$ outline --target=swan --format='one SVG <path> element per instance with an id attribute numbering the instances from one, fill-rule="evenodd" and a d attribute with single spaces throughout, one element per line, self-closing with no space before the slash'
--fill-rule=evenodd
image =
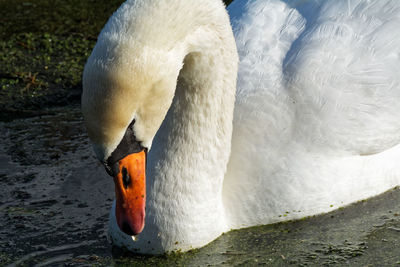
<path id="1" fill-rule="evenodd" d="M 387 0 L 314 1 L 236 0 L 228 8 L 229 16 L 221 0 L 127 0 L 111 17 L 101 32 L 84 69 L 83 79 L 82 110 L 87 131 L 96 154 L 114 180 L 116 199 L 110 213 L 110 236 L 113 243 L 139 253 L 157 254 L 174 251 L 185 251 L 204 246 L 228 230 L 301 218 L 326 212 L 381 193 L 400 184 L 400 2 Z"/>

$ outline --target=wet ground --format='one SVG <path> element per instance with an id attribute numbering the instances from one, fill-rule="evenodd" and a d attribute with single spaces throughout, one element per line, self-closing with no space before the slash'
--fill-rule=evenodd
<path id="1" fill-rule="evenodd" d="M 67 107 L 43 111 L 41 116 L 0 123 L 0 266 L 14 265 L 21 266 L 101 266 L 134 264 L 135 266 L 158 265 L 205 266 L 209 265 L 242 266 L 266 265 L 279 266 L 318 266 L 322 265 L 343 266 L 400 266 L 400 189 L 393 189 L 379 196 L 327 214 L 294 222 L 250 228 L 231 232 L 223 235 L 218 239 L 204 248 L 187 253 L 156 257 L 149 257 L 134 255 L 112 247 L 107 240 L 108 213 L 113 199 L 113 182 L 94 157 L 82 123 L 79 107 Z"/>

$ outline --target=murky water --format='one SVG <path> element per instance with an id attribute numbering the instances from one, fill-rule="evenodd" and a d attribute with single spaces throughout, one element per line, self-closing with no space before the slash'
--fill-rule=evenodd
<path id="1" fill-rule="evenodd" d="M 224 265 L 228 266 L 259 265 L 285 266 L 290 264 L 294 266 L 314 265 L 389 266 L 400 265 L 400 189 L 394 189 L 380 196 L 325 215 L 294 222 L 250 228 L 231 232 L 223 235 L 218 239 L 204 248 L 186 253 L 155 257 L 135 255 L 111 247 L 107 239 L 108 213 L 114 196 L 112 179 L 106 175 L 102 167 L 94 157 L 82 123 L 79 107 L 70 107 L 49 110 L 47 115 L 25 119 L 20 119 L 0 124 L 0 266 L 14 265 L 29 266 L 79 266 L 131 264 L 140 265 L 174 265 L 191 266 Z"/>

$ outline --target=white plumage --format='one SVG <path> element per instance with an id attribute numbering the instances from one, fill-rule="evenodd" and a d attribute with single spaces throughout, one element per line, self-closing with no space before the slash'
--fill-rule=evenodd
<path id="1" fill-rule="evenodd" d="M 142 253 L 157 253 L 201 247 L 230 229 L 266 224 L 327 212 L 355 201 L 374 196 L 400 184 L 400 1 L 348 1 L 332 0 L 320 1 L 236 0 L 228 8 L 239 54 L 239 64 L 235 105 L 233 110 L 236 70 L 234 42 L 222 4 L 218 0 L 196 1 L 134 1 L 128 0 L 113 16 L 107 24 L 85 68 L 82 106 L 89 133 L 100 159 L 105 159 L 115 148 L 132 118 L 136 119 L 135 129 L 142 141 L 152 148 L 149 154 L 147 193 L 148 197 L 146 227 L 136 242 L 121 232 L 115 222 L 114 209 L 110 214 L 110 233 L 114 243 Z M 115 104 L 130 100 L 135 97 L 134 103 L 115 111 Z M 122 118 L 119 129 L 110 118 Z"/>
<path id="2" fill-rule="evenodd" d="M 233 207 L 248 201 L 249 209 L 239 213 L 233 212 L 233 228 L 280 220 L 276 215 L 289 211 L 287 218 L 294 218 L 328 211 L 331 204 L 335 208 L 380 193 L 400 182 L 400 145 L 400 112 L 400 4 L 396 1 L 316 1 L 284 3 L 277 1 L 238 1 L 230 7 L 240 59 L 232 145 L 232 151 L 241 151 L 232 155 L 226 179 L 226 205 Z M 260 188 L 265 188 L 255 202 L 235 194 L 241 188 L 250 194 Z M 261 154 L 259 166 L 255 169 L 253 164 L 243 166 L 246 157 Z M 237 177 L 243 177 L 252 170 L 255 174 L 249 186 L 243 186 Z M 239 9 L 247 9 L 245 13 L 234 14 Z M 260 215 L 257 219 L 252 215 L 256 209 Z"/>

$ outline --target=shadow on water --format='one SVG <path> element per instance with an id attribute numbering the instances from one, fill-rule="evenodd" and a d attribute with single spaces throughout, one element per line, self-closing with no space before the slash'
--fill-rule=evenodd
<path id="1" fill-rule="evenodd" d="M 237 266 L 250 265 L 296 266 L 313 265 L 389 266 L 400 265 L 400 189 L 393 189 L 379 196 L 324 215 L 298 221 L 238 230 L 225 234 L 204 248 L 185 253 L 160 256 L 146 256 L 134 255 L 117 248 L 112 248 L 107 239 L 108 213 L 114 196 L 112 180 L 106 175 L 102 167 L 94 157 L 82 123 L 79 107 L 51 109 L 49 114 L 26 119 L 20 119 L 5 123 L 0 123 L 0 169 L 0 266 L 78 266 L 134 264 L 135 266 L 166 265 L 198 266 L 215 265 Z"/>

